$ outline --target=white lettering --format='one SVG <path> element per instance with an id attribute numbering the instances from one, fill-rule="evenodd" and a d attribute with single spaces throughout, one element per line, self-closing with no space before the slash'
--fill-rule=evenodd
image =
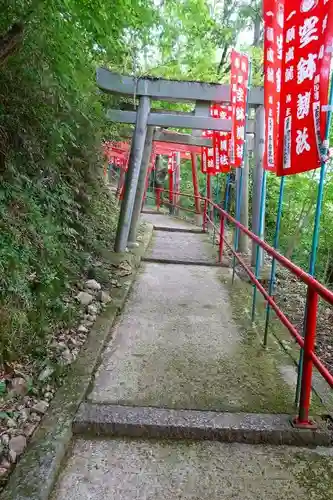
<path id="1" fill-rule="evenodd" d="M 244 126 L 237 126 L 236 129 L 236 135 L 237 139 L 244 139 L 245 131 Z"/>
<path id="2" fill-rule="evenodd" d="M 279 35 L 276 40 L 277 46 L 277 58 L 280 60 L 282 60 L 283 48 L 283 36 L 281 35 Z"/>
<path id="3" fill-rule="evenodd" d="M 236 107 L 236 120 L 243 120 L 245 119 L 245 115 L 244 110 L 242 107 Z"/>
<path id="4" fill-rule="evenodd" d="M 229 159 L 227 155 L 220 155 L 220 161 L 221 165 L 224 165 L 225 166 L 229 164 Z"/>
<path id="5" fill-rule="evenodd" d="M 315 54 L 310 54 L 312 53 L 308 54 L 308 59 L 301 58 L 298 63 L 297 68 L 297 83 L 300 84 L 306 79 L 312 80 L 316 71 L 316 64 L 315 60 L 318 56 Z"/>
<path id="6" fill-rule="evenodd" d="M 303 119 L 304 117 L 309 115 L 310 107 L 311 91 L 307 92 L 303 93 L 305 94 L 298 94 L 297 107 L 297 118 L 299 119 Z"/>
<path id="7" fill-rule="evenodd" d="M 241 144 L 237 144 L 236 147 L 236 157 L 242 159 L 243 157 L 243 145 Z"/>
<path id="8" fill-rule="evenodd" d="M 286 55 L 285 60 L 286 63 L 292 61 L 294 58 L 294 47 L 290 47 L 287 51 Z"/>
<path id="9" fill-rule="evenodd" d="M 267 53 L 267 61 L 273 63 L 274 63 L 274 50 L 272 48 L 268 48 Z"/>
<path id="10" fill-rule="evenodd" d="M 276 88 L 277 92 L 280 92 L 281 90 L 281 69 L 279 68 L 276 72 Z"/>
<path id="11" fill-rule="evenodd" d="M 266 31 L 266 36 L 267 40 L 273 42 L 274 40 L 274 32 L 273 28 L 269 27 L 268 27 Z"/>
<path id="12" fill-rule="evenodd" d="M 244 89 L 242 87 L 238 87 L 240 88 L 237 88 L 237 102 L 244 102 Z"/>
<path id="13" fill-rule="evenodd" d="M 270 68 L 270 66 L 267 70 L 267 81 L 273 83 L 274 83 L 274 72 L 273 68 Z"/>
<path id="14" fill-rule="evenodd" d="M 294 25 L 293 27 L 288 29 L 286 35 L 286 43 L 290 43 L 292 40 L 296 40 L 295 39 L 296 34 L 295 27 Z"/>
<path id="15" fill-rule="evenodd" d="M 285 82 L 287 82 L 293 80 L 294 76 L 294 68 L 295 67 L 291 66 L 287 68 L 286 67 L 285 76 Z"/>
<path id="16" fill-rule="evenodd" d="M 307 127 L 304 127 L 303 130 L 297 130 L 296 145 L 296 154 L 298 155 L 302 154 L 305 151 L 310 151 L 310 146 L 308 142 L 307 143 L 308 135 L 308 131 Z"/>
<path id="17" fill-rule="evenodd" d="M 313 41 L 318 40 L 318 35 L 314 34 L 317 33 L 317 29 L 316 25 L 319 19 L 315 16 L 312 16 L 312 17 L 305 19 L 303 26 L 300 26 L 299 30 L 300 40 L 300 48 L 304 48 L 307 45 Z"/>

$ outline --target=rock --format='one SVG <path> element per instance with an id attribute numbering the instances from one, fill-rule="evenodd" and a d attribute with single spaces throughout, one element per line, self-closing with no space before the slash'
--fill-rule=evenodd
<path id="1" fill-rule="evenodd" d="M 2 444 L 3 443 L 6 447 L 9 443 L 10 439 L 8 435 L 9 434 L 3 434 L 1 437 Z"/>
<path id="2" fill-rule="evenodd" d="M 20 419 L 22 422 L 26 422 L 28 420 L 30 413 L 30 409 L 25 408 L 20 411 Z"/>
<path id="3" fill-rule="evenodd" d="M 9 450 L 8 455 L 8 457 L 11 463 L 15 463 L 17 458 L 17 456 L 14 450 Z"/>
<path id="4" fill-rule="evenodd" d="M 8 428 L 15 428 L 17 425 L 16 421 L 14 419 L 10 418 L 8 418 L 6 422 Z"/>
<path id="5" fill-rule="evenodd" d="M 76 349 L 73 349 L 71 353 L 72 357 L 72 361 L 74 361 L 77 357 L 79 353 L 79 349 L 75 348 Z"/>
<path id="6" fill-rule="evenodd" d="M 87 313 L 88 311 L 89 315 L 96 315 L 98 312 L 98 306 L 95 304 L 90 304 L 87 308 Z"/>
<path id="7" fill-rule="evenodd" d="M 36 423 L 27 423 L 23 428 L 23 432 L 26 437 L 29 438 L 33 435 L 34 432 L 37 427 L 38 424 Z"/>
<path id="8" fill-rule="evenodd" d="M 95 320 L 96 322 L 97 315 L 95 314 L 90 314 L 86 315 L 86 321 L 93 323 Z"/>
<path id="9" fill-rule="evenodd" d="M 78 344 L 77 338 L 76 340 L 74 337 L 69 337 L 68 341 L 70 345 L 76 347 Z"/>
<path id="10" fill-rule="evenodd" d="M 10 392 L 14 395 L 20 396 L 24 396 L 27 394 L 28 390 L 28 384 L 26 380 L 21 377 L 17 377 L 12 379 L 10 386 Z"/>
<path id="11" fill-rule="evenodd" d="M 67 344 L 63 342 L 59 342 L 56 344 L 56 348 L 61 351 L 63 351 L 67 349 L 68 349 Z"/>
<path id="12" fill-rule="evenodd" d="M 32 407 L 32 411 L 33 411 L 38 414 L 44 415 L 47 410 L 49 406 L 49 403 L 45 401 L 41 400 Z"/>
<path id="13" fill-rule="evenodd" d="M 17 436 L 12 438 L 9 443 L 9 450 L 15 452 L 16 456 L 20 456 L 23 452 L 26 447 L 27 443 L 26 437 L 23 435 L 19 435 Z"/>
<path id="14" fill-rule="evenodd" d="M 90 280 L 89 280 L 85 283 L 85 287 L 90 290 L 94 291 L 98 291 L 101 290 L 101 285 L 96 280 L 92 279 Z"/>
<path id="15" fill-rule="evenodd" d="M 48 393 L 45 393 L 43 397 L 44 397 L 46 401 L 50 401 L 53 397 L 53 394 L 50 392 L 46 392 Z"/>
<path id="16" fill-rule="evenodd" d="M 32 403 L 32 398 L 28 396 L 25 396 L 23 400 L 26 407 L 30 408 L 32 406 L 33 402 Z"/>
<path id="17" fill-rule="evenodd" d="M 4 467 L 0 467 L 0 479 L 5 477 L 7 475 L 9 471 L 8 469 Z"/>
<path id="18" fill-rule="evenodd" d="M 97 294 L 97 298 L 102 304 L 106 304 L 109 303 L 111 299 L 110 295 L 103 291 L 101 291 Z"/>
<path id="19" fill-rule="evenodd" d="M 38 380 L 42 382 L 46 380 L 50 377 L 51 377 L 54 372 L 54 368 L 47 366 L 47 367 L 43 369 L 41 373 L 39 375 Z"/>
<path id="20" fill-rule="evenodd" d="M 88 328 L 82 324 L 80 325 L 79 326 L 77 330 L 78 333 L 83 333 L 87 334 L 88 332 Z"/>
<path id="21" fill-rule="evenodd" d="M 73 360 L 71 352 L 67 347 L 61 354 L 61 358 L 62 364 L 66 366 L 67 365 L 71 364 Z"/>
<path id="22" fill-rule="evenodd" d="M 33 422 L 38 422 L 36 423 L 40 422 L 41 418 L 41 416 L 36 413 L 31 413 L 30 417 L 30 421 Z"/>
<path id="23" fill-rule="evenodd" d="M 83 306 L 87 306 L 92 303 L 94 297 L 90 294 L 86 292 L 80 292 L 77 296 L 76 298 L 81 305 Z"/>

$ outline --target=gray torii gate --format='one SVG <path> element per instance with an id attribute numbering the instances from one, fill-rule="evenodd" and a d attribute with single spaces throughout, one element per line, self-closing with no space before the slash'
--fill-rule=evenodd
<path id="1" fill-rule="evenodd" d="M 144 194 L 143 186 L 152 146 L 152 141 L 161 131 L 154 132 L 155 127 L 191 128 L 195 137 L 199 140 L 200 130 L 206 130 L 231 131 L 231 120 L 216 119 L 210 116 L 210 103 L 221 103 L 230 102 L 230 85 L 158 79 L 154 78 L 136 78 L 115 73 L 101 67 L 97 71 L 97 85 L 103 91 L 108 93 L 132 96 L 139 99 L 138 110 L 115 110 L 111 109 L 107 111 L 107 118 L 112 121 L 135 124 L 125 184 L 124 198 L 121 207 L 117 230 L 115 245 L 115 252 L 124 252 L 127 246 L 135 244 L 137 224 Z M 155 111 L 150 109 L 153 100 L 162 100 L 176 102 L 195 102 L 195 108 L 193 112 L 187 113 L 161 110 Z M 262 147 L 256 147 L 256 168 L 254 200 L 259 202 L 261 189 L 262 175 Z M 247 131 L 255 131 L 261 136 L 256 138 L 256 146 L 262 145 L 264 139 L 263 134 L 263 123 L 259 124 L 258 120 L 263 121 L 263 113 L 257 112 L 255 125 L 248 120 Z M 257 87 L 250 89 L 249 96 L 249 107 L 263 107 L 263 88 Z M 258 233 L 259 223 L 259 216 L 254 202 L 253 221 L 253 231 Z"/>

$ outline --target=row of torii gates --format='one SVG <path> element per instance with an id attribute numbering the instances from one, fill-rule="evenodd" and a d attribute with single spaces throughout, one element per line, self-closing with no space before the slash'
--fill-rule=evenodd
<path id="1" fill-rule="evenodd" d="M 194 191 L 197 185 L 196 178 L 197 169 L 196 156 L 201 150 L 201 146 L 212 147 L 212 140 L 201 136 L 203 130 L 231 132 L 231 120 L 210 117 L 210 108 L 213 103 L 230 104 L 231 90 L 230 85 L 148 78 L 136 78 L 117 74 L 100 67 L 97 71 L 97 85 L 103 92 L 132 97 L 139 100 L 138 108 L 124 109 L 126 110 L 109 109 L 106 116 L 109 121 L 134 125 L 123 195 L 115 242 L 115 252 L 121 252 L 136 245 L 137 229 L 146 189 L 147 175 L 154 142 L 156 154 L 165 154 L 169 151 L 189 152 L 191 154 Z M 263 224 L 260 224 L 260 199 L 262 187 L 264 143 L 264 94 L 262 86 L 250 89 L 248 99 L 249 111 L 246 129 L 247 151 L 253 152 L 255 160 L 253 175 L 252 218 L 252 232 L 263 238 Z M 194 110 L 190 112 L 168 111 L 161 109 L 152 108 L 152 101 L 195 102 Z M 192 129 L 192 135 L 166 130 L 170 127 L 181 129 Z M 243 184 L 243 207 L 247 207 L 248 185 Z M 248 226 L 248 214 L 243 210 L 240 219 L 243 225 Z M 179 192 L 179 173 L 175 178 L 173 188 L 175 192 Z M 249 169 L 248 156 L 243 169 Z M 239 169 L 236 169 L 236 183 L 239 177 Z M 255 244 L 251 255 L 255 259 Z M 248 180 L 248 175 L 244 175 L 244 180 Z M 242 245 L 240 240 L 239 245 L 240 250 Z M 198 192 L 193 193 L 198 197 Z"/>

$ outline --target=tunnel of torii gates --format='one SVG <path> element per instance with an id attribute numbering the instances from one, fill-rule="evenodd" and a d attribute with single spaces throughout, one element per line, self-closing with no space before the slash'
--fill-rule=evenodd
<path id="1" fill-rule="evenodd" d="M 170 161 L 170 156 L 173 155 L 172 164 L 168 163 L 169 188 L 169 203 L 171 207 L 179 202 L 173 192 L 180 192 L 180 160 L 185 159 L 191 159 L 193 187 L 195 199 L 195 211 L 198 216 L 201 212 L 199 196 L 199 191 L 197 173 L 197 155 L 201 155 L 202 147 L 212 147 L 212 140 L 209 138 L 194 137 L 189 135 L 165 130 L 155 130 L 152 149 L 147 172 L 144 196 L 144 202 L 151 173 L 155 168 L 155 161 L 158 156 L 168 156 Z M 104 154 L 107 160 L 107 164 L 112 164 L 119 169 L 120 174 L 118 182 L 117 195 L 122 201 L 124 192 L 124 180 L 128 165 L 130 146 L 129 142 L 106 142 L 104 145 Z M 155 191 L 157 209 L 159 209 L 161 200 L 160 197 L 160 189 L 156 186 Z M 107 165 L 103 173 L 107 176 Z"/>
<path id="2" fill-rule="evenodd" d="M 139 101 L 138 107 L 124 110 L 109 109 L 106 114 L 106 120 L 134 125 L 134 129 L 131 144 L 126 141 L 111 144 L 108 156 L 116 158 L 127 167 L 114 251 L 121 252 L 136 245 L 138 223 L 145 195 L 149 170 L 153 164 L 154 155 L 167 155 L 176 152 L 176 165 L 180 165 L 180 159 L 191 157 L 195 196 L 198 188 L 196 179 L 197 167 L 196 155 L 201 153 L 201 147 L 212 147 L 211 139 L 202 136 L 203 132 L 208 130 L 224 132 L 230 132 L 232 126 L 231 119 L 217 118 L 210 116 L 211 105 L 216 104 L 230 104 L 231 89 L 229 84 L 211 84 L 200 82 L 167 80 L 152 78 L 136 78 L 115 73 L 101 67 L 97 71 L 97 85 L 103 92 L 131 97 Z M 263 175 L 264 133 L 264 93 L 262 87 L 255 87 L 249 90 L 248 103 L 248 117 L 254 116 L 254 120 L 247 117 L 246 128 L 247 151 L 253 151 L 255 161 L 253 181 L 252 231 L 262 238 L 264 227 L 259 221 L 260 197 Z M 160 101 L 194 103 L 194 110 L 190 112 L 169 111 L 152 108 L 152 101 Z M 240 219 L 244 226 L 248 225 L 247 203 L 248 189 L 248 155 L 243 168 L 247 171 L 243 177 L 243 189 Z M 179 169 L 176 168 L 173 183 L 173 191 L 179 192 Z M 180 129 L 192 129 L 192 135 L 163 130 L 169 127 Z M 251 258 L 255 259 L 257 246 L 253 245 Z M 238 182 L 240 168 L 236 168 L 236 182 Z M 196 204 L 196 211 L 201 208 Z"/>

